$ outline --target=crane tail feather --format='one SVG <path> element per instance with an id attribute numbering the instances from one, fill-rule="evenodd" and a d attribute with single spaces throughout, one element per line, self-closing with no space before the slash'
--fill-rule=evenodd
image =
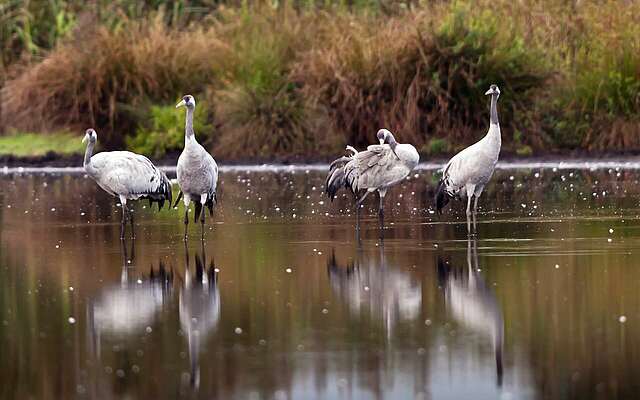
<path id="1" fill-rule="evenodd" d="M 173 204 L 172 208 L 175 208 L 181 199 L 183 195 L 183 193 L 184 192 L 180 191 L 178 196 L 174 204 Z"/>
<path id="2" fill-rule="evenodd" d="M 351 187 L 349 180 L 347 176 L 346 166 L 353 158 L 344 156 L 335 160 L 330 164 L 330 168 L 325 183 L 325 192 L 332 202 L 338 191 L 344 187 Z"/>
<path id="3" fill-rule="evenodd" d="M 446 185 L 444 179 L 441 179 L 438 184 L 436 191 L 435 198 L 436 209 L 438 214 L 442 214 L 442 210 L 448 203 L 451 197 L 446 189 Z"/>

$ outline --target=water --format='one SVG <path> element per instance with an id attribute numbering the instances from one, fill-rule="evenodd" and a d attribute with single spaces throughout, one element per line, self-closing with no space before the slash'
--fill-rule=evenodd
<path id="1" fill-rule="evenodd" d="M 636 377 L 640 361 L 640 272 L 636 255 L 640 247 L 639 170 L 628 162 L 574 165 L 555 169 L 552 162 L 500 168 L 482 198 L 478 238 L 468 240 L 462 204 L 454 201 L 445 216 L 437 219 L 431 208 L 436 173 L 425 167 L 388 194 L 385 242 L 379 242 L 374 199 L 368 200 L 360 245 L 356 239 L 350 197 L 341 197 L 332 203 L 323 196 L 323 171 L 321 167 L 228 169 L 223 170 L 219 206 L 201 244 L 199 226 L 192 224 L 187 248 L 182 240 L 182 210 L 152 211 L 139 202 L 136 209 L 137 238 L 122 245 L 119 239 L 120 207 L 91 181 L 76 171 L 6 170 L 0 180 L 0 398 L 119 398 L 350 399 L 407 398 L 430 399 L 639 398 L 640 382 Z"/>

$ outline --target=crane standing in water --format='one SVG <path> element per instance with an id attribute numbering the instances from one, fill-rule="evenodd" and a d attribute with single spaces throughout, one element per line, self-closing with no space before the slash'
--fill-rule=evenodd
<path id="1" fill-rule="evenodd" d="M 87 174 L 104 190 L 111 195 L 119 197 L 122 210 L 121 232 L 120 237 L 124 239 L 126 221 L 128 213 L 126 204 L 128 200 L 137 200 L 141 198 L 148 198 L 150 203 L 157 202 L 160 210 L 167 200 L 171 205 L 172 197 L 171 184 L 165 173 L 156 168 L 147 157 L 127 151 L 121 151 L 103 152 L 93 155 L 93 151 L 97 140 L 97 132 L 93 129 L 87 129 L 82 143 L 88 142 L 85 153 L 83 166 Z M 133 213 L 130 213 L 130 220 L 132 233 L 134 237 L 134 220 Z"/>
<path id="2" fill-rule="evenodd" d="M 501 134 L 497 110 L 497 102 L 501 90 L 493 83 L 485 94 L 491 96 L 490 111 L 490 126 L 488 132 L 481 140 L 458 153 L 444 167 L 443 174 L 437 188 L 435 201 L 438 213 L 442 213 L 442 209 L 446 206 L 451 198 L 467 198 L 467 206 L 466 210 L 468 230 L 471 234 L 471 201 L 474 197 L 473 216 L 473 230 L 477 232 L 476 222 L 478 199 L 482 193 L 485 186 L 491 178 L 498 160 L 501 147 Z"/>
<path id="3" fill-rule="evenodd" d="M 380 144 L 368 146 L 366 151 L 359 152 L 350 146 L 346 148 L 354 154 L 342 157 L 331 163 L 325 185 L 327 195 L 333 200 L 338 190 L 344 187 L 352 192 L 356 201 L 357 228 L 359 232 L 360 208 L 368 194 L 377 191 L 379 195 L 379 218 L 381 233 L 384 226 L 384 198 L 388 189 L 403 180 L 419 162 L 419 154 L 413 145 L 397 143 L 392 133 L 386 129 L 380 129 L 377 134 Z M 361 191 L 366 192 L 360 196 Z"/>
<path id="4" fill-rule="evenodd" d="M 175 108 L 186 107 L 185 142 L 185 147 L 178 160 L 177 167 L 177 178 L 181 191 L 174 205 L 174 208 L 184 195 L 185 214 L 184 218 L 185 230 L 184 239 L 187 240 L 188 215 L 188 208 L 191 201 L 195 201 L 194 223 L 199 217 L 202 225 L 202 238 L 204 236 L 205 213 L 202 206 L 207 206 L 211 217 L 213 213 L 213 209 L 217 200 L 216 195 L 218 176 L 218 167 L 212 156 L 196 140 L 193 127 L 193 116 L 196 104 L 193 96 L 185 95 Z"/>

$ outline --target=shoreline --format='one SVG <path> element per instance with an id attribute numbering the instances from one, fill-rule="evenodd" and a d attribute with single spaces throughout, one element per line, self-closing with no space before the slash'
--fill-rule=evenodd
<path id="1" fill-rule="evenodd" d="M 513 153 L 503 151 L 498 164 L 498 168 L 502 165 L 544 165 L 561 164 L 572 165 L 612 163 L 616 165 L 633 165 L 640 162 L 640 154 L 636 152 L 598 152 L 574 151 L 566 154 L 551 152 L 544 155 L 520 157 Z M 7 155 L 0 155 L 0 169 L 6 170 L 27 169 L 65 169 L 82 168 L 83 155 L 59 155 L 52 152 L 42 156 L 30 157 L 19 157 Z M 314 157 L 290 156 L 292 157 L 284 157 L 244 159 L 215 159 L 219 166 L 244 169 L 255 167 L 273 166 L 277 167 L 298 166 L 320 166 L 324 168 L 335 158 L 322 156 Z M 419 169 L 433 169 L 432 166 L 443 165 L 455 154 L 441 155 L 432 157 L 421 155 Z M 165 170 L 169 170 L 176 165 L 179 153 L 172 153 L 158 159 L 149 157 L 154 164 Z M 337 153 L 336 158 L 341 155 Z"/>

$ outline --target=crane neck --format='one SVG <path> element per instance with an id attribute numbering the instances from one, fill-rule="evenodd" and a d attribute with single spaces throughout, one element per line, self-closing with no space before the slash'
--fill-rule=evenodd
<path id="1" fill-rule="evenodd" d="M 395 150 L 398 144 L 393 135 L 394 134 L 389 133 L 387 139 L 387 141 L 392 150 L 396 151 Z"/>
<path id="2" fill-rule="evenodd" d="M 490 123 L 493 125 L 499 125 L 499 121 L 498 117 L 497 106 L 498 94 L 495 93 L 491 95 L 490 116 Z"/>
<path id="3" fill-rule="evenodd" d="M 83 165 L 85 169 L 87 169 L 91 167 L 91 158 L 93 154 L 95 143 L 95 142 L 90 140 L 87 145 L 85 153 Z"/>
<path id="4" fill-rule="evenodd" d="M 194 108 L 192 107 L 187 107 L 186 115 L 185 134 L 185 143 L 189 141 L 190 139 L 194 138 L 193 120 Z"/>

